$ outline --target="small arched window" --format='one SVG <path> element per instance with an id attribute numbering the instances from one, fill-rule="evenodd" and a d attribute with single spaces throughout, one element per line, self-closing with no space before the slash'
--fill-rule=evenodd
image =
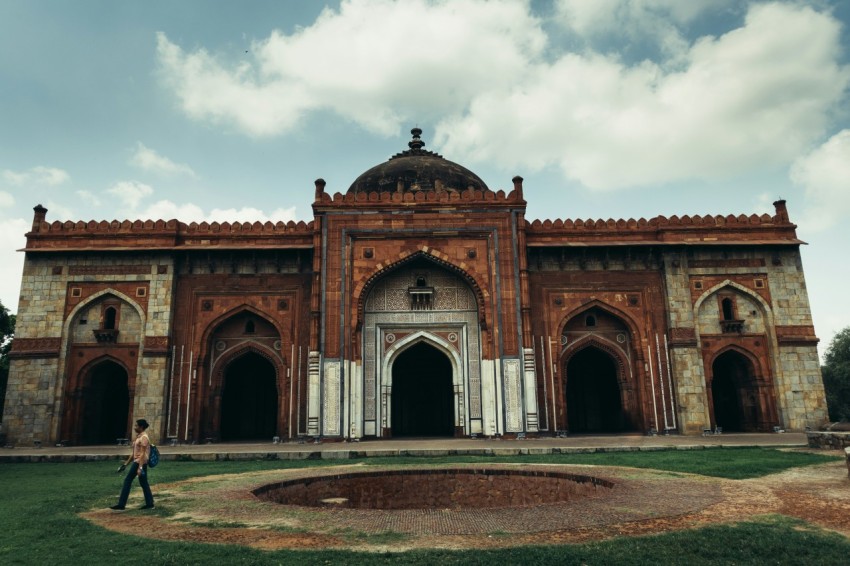
<path id="1" fill-rule="evenodd" d="M 722 299 L 721 303 L 722 307 L 722 312 L 723 320 L 727 321 L 735 319 L 734 314 L 734 305 L 732 299 L 727 297 L 727 298 Z"/>
<path id="2" fill-rule="evenodd" d="M 427 285 L 426 277 L 424 276 L 417 276 L 416 281 L 416 286 L 419 287 L 426 287 Z"/>
<path id="3" fill-rule="evenodd" d="M 250 320 L 246 322 L 245 327 L 245 333 L 247 334 L 251 334 L 255 333 L 255 325 L 254 321 Z"/>
<path id="4" fill-rule="evenodd" d="M 593 315 L 588 315 L 585 320 L 585 325 L 588 327 L 595 327 L 597 322 L 596 317 Z"/>
<path id="5" fill-rule="evenodd" d="M 115 307 L 110 306 L 104 310 L 103 321 L 103 329 L 109 330 L 113 330 L 116 328 L 116 324 L 117 312 Z"/>

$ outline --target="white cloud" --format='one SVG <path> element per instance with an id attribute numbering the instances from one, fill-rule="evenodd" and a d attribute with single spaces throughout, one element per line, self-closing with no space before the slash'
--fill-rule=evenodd
<path id="1" fill-rule="evenodd" d="M 2 170 L 2 178 L 8 183 L 15 186 L 28 185 L 40 185 L 55 186 L 67 182 L 70 178 L 69 174 L 64 170 L 57 168 L 41 166 L 37 166 L 24 171 L 20 171 Z"/>
<path id="2" fill-rule="evenodd" d="M 807 233 L 827 229 L 850 216 L 850 151 L 850 130 L 845 129 L 835 135 L 819 147 L 795 162 L 791 170 L 791 180 L 805 189 L 806 205 L 800 224 Z"/>
<path id="3" fill-rule="evenodd" d="M 9 193 L 4 191 L 0 191 L 0 208 L 10 207 L 14 205 L 15 201 L 14 197 Z"/>
<path id="4" fill-rule="evenodd" d="M 263 222 L 270 221 L 274 222 L 295 220 L 295 207 L 285 208 L 278 208 L 267 215 L 261 210 L 248 207 L 244 207 L 240 209 L 213 209 L 204 220 L 222 222 L 226 221 L 230 222 L 239 221 L 243 222 L 248 221 L 252 222 L 257 221 Z"/>
<path id="5" fill-rule="evenodd" d="M 160 200 L 150 205 L 145 209 L 138 213 L 134 213 L 136 218 L 156 220 L 160 219 L 165 220 L 177 219 L 184 222 L 197 221 L 203 220 L 205 215 L 202 209 L 198 206 L 190 203 L 178 205 L 171 201 L 167 200 Z"/>
<path id="6" fill-rule="evenodd" d="M 581 35 L 595 35 L 612 32 L 648 35 L 652 34 L 660 26 L 679 26 L 691 22 L 707 11 L 716 11 L 731 3 L 733 0 L 688 0 L 684 2 L 680 0 L 596 0 L 589 2 L 585 0 L 556 0 L 555 11 L 559 23 Z"/>
<path id="7" fill-rule="evenodd" d="M 537 64 L 534 75 L 510 90 L 494 90 L 475 97 L 468 110 L 440 122 L 435 142 L 444 153 L 463 160 L 497 162 L 514 169 L 560 166 L 565 175 L 591 188 L 608 189 L 695 178 L 715 179 L 759 167 L 787 164 L 823 133 L 830 113 L 843 97 L 850 75 L 848 68 L 838 66 L 840 25 L 828 15 L 792 5 L 766 4 L 752 7 L 744 26 L 717 38 L 703 37 L 686 54 L 687 65 L 679 71 L 666 71 L 651 61 L 629 68 L 614 58 L 596 54 L 580 55 L 568 54 L 551 64 Z"/>
<path id="8" fill-rule="evenodd" d="M 16 312 L 19 300 L 21 277 L 23 270 L 24 254 L 16 251 L 26 246 L 26 239 L 23 235 L 31 229 L 31 220 L 19 218 L 4 218 L 0 223 L 0 263 L 3 267 L 4 277 L 0 277 L 0 301 L 12 312 Z"/>
<path id="9" fill-rule="evenodd" d="M 107 193 L 114 195 L 120 199 L 122 203 L 132 210 L 136 209 L 140 203 L 144 198 L 153 194 L 153 189 L 146 184 L 135 181 L 121 181 L 116 183 L 110 188 L 106 190 Z"/>
<path id="10" fill-rule="evenodd" d="M 326 8 L 313 24 L 287 35 L 277 31 L 253 45 L 250 59 L 236 65 L 204 50 L 186 51 L 159 33 L 158 54 L 163 80 L 173 91 L 185 112 L 195 119 L 228 124 L 252 136 L 270 136 L 288 132 L 313 111 L 330 111 L 375 133 L 394 136 L 403 125 L 431 120 L 438 124 L 432 144 L 455 161 L 497 163 L 514 173 L 557 166 L 565 176 L 592 188 L 609 189 L 695 179 L 721 179 L 750 170 L 786 165 L 823 135 L 830 115 L 845 95 L 850 77 L 850 68 L 840 65 L 840 25 L 831 15 L 796 3 L 752 3 L 742 26 L 719 36 L 687 41 L 680 30 L 713 9 L 712 16 L 730 8 L 732 1 L 614 0 L 591 2 L 563 0 L 554 14 L 585 34 L 616 30 L 627 24 L 632 33 L 660 37 L 662 59 L 626 65 L 617 53 L 586 52 L 555 55 L 540 21 L 531 14 L 529 2 L 347 0 L 336 10 Z"/>
<path id="11" fill-rule="evenodd" d="M 85 190 L 79 190 L 74 192 L 80 199 L 87 204 L 94 206 L 101 206 L 101 200 L 93 193 L 89 191 Z"/>
<path id="12" fill-rule="evenodd" d="M 196 173 L 189 165 L 185 164 L 176 163 L 152 149 L 139 142 L 137 145 L 136 150 L 129 163 L 144 170 L 156 173 L 170 175 L 178 174 L 187 175 L 191 177 L 197 177 Z"/>
<path id="13" fill-rule="evenodd" d="M 44 207 L 48 209 L 48 221 L 61 220 L 59 221 L 70 220 L 74 220 L 78 219 L 76 211 L 51 199 L 44 202 Z M 90 219 L 94 219 L 91 216 Z"/>
<path id="14" fill-rule="evenodd" d="M 538 20 L 530 14 L 527 2 L 470 0 L 436 1 L 344 0 L 338 10 L 326 8 L 312 25 L 287 35 L 275 30 L 267 40 L 256 42 L 250 51 L 255 59 L 229 66 L 203 49 L 188 53 L 159 33 L 157 49 L 163 80 L 176 94 L 184 111 L 193 118 L 228 123 L 253 136 L 275 135 L 293 129 L 309 111 L 329 110 L 373 132 L 386 135 L 396 134 L 402 124 L 434 118 L 463 106 L 478 92 L 507 87 L 521 77 L 527 64 L 540 56 L 547 40 Z"/>
<path id="15" fill-rule="evenodd" d="M 270 221 L 274 222 L 295 220 L 295 207 L 287 208 L 279 208 L 268 214 L 256 208 L 244 207 L 240 209 L 214 209 L 207 213 L 199 206 L 191 203 L 177 204 L 168 200 L 160 200 L 138 213 L 137 217 L 147 219 L 157 220 L 161 219 L 165 220 L 176 219 L 182 222 L 241 222 Z"/>

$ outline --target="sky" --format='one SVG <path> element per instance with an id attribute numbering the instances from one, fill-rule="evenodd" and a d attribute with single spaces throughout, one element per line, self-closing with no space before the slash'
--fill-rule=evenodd
<path id="1" fill-rule="evenodd" d="M 0 0 L 0 302 L 16 312 L 25 241 L 35 204 L 48 207 L 47 220 L 177 219 L 181 221 L 312 220 L 313 180 L 324 177 L 328 192 L 344 192 L 359 174 L 407 147 L 412 126 L 421 127 L 426 147 L 472 170 L 493 190 L 510 189 L 513 175 L 523 176 L 528 219 L 612 219 L 680 215 L 773 213 L 773 201 L 783 197 L 798 228 L 814 323 L 823 351 L 836 332 L 850 324 L 850 261 L 850 36 L 850 3 L 845 0 L 746 1 L 742 0 L 458 0 L 232 1 Z"/>

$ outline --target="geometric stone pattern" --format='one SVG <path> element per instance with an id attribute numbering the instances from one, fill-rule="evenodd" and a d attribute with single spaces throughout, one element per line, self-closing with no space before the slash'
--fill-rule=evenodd
<path id="1" fill-rule="evenodd" d="M 518 432 L 523 430 L 523 426 L 522 417 L 523 413 L 521 401 L 522 400 L 520 380 L 521 376 L 520 371 L 520 361 L 515 359 L 508 359 L 503 361 L 503 370 L 504 390 L 506 417 L 506 430 L 509 432 Z"/>
<path id="2" fill-rule="evenodd" d="M 341 399 L 339 391 L 340 389 L 340 363 L 335 361 L 325 361 L 323 380 L 324 381 L 323 410 L 324 416 L 323 433 L 329 435 L 336 435 L 340 434 L 340 405 Z"/>
<path id="3" fill-rule="evenodd" d="M 461 375 L 454 378 L 461 386 L 460 403 L 464 396 L 462 391 L 467 389 L 470 405 L 470 418 L 476 419 L 481 417 L 480 386 L 480 352 L 477 319 L 477 304 L 473 292 L 462 278 L 437 266 L 419 267 L 400 267 L 376 282 L 367 299 L 364 310 L 363 353 L 364 384 L 363 401 L 363 411 L 365 421 L 374 421 L 377 417 L 382 364 L 378 363 L 389 344 L 378 338 L 382 334 L 426 330 L 432 334 L 456 335 L 456 344 L 461 358 Z M 415 286 L 417 277 L 426 276 L 427 285 L 435 289 L 431 310 L 412 310 L 408 289 Z"/>

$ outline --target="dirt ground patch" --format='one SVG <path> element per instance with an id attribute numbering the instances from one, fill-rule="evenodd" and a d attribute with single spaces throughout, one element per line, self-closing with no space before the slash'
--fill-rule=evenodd
<path id="1" fill-rule="evenodd" d="M 157 510 L 153 514 L 137 511 L 118 513 L 107 510 L 93 510 L 82 515 L 90 521 L 114 531 L 166 540 L 235 544 L 264 549 L 303 549 L 330 548 L 375 551 L 402 551 L 415 548 L 494 548 L 511 546 L 570 543 L 649 534 L 745 520 L 774 512 L 794 517 L 850 537 L 850 486 L 843 461 L 797 468 L 777 474 L 749 480 L 727 480 L 687 474 L 618 467 L 551 465 L 522 465 L 522 469 L 556 470 L 601 478 L 614 483 L 612 489 L 600 489 L 590 496 L 564 503 L 496 509 L 454 509 L 374 510 L 288 506 L 260 500 L 250 491 L 264 485 L 289 479 L 358 471 L 394 470 L 399 467 L 366 467 L 362 464 L 202 477 L 157 487 Z M 517 469 L 520 464 L 454 464 L 451 468 Z"/>

